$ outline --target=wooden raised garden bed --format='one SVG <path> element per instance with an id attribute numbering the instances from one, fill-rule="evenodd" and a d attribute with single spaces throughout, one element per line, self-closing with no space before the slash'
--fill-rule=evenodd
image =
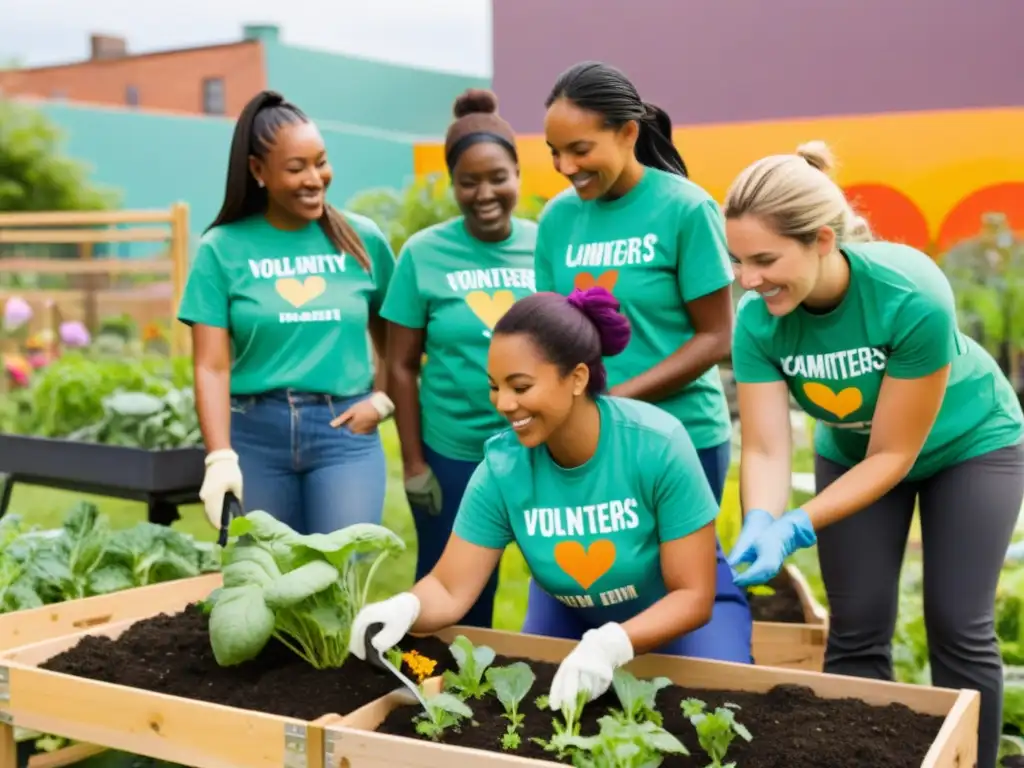
<path id="1" fill-rule="evenodd" d="M 324 715 L 347 714 L 397 688 L 394 677 L 354 658 L 341 669 L 319 671 L 284 646 L 272 641 L 256 660 L 234 667 L 220 667 L 213 658 L 208 631 L 208 617 L 196 604 L 219 584 L 211 578 L 202 590 L 185 580 L 159 586 L 181 588 L 175 597 L 153 603 L 145 618 L 131 615 L 120 621 L 107 620 L 113 612 L 81 611 L 86 600 L 47 607 L 100 623 L 88 629 L 7 650 L 0 657 L 0 768 L 15 768 L 17 761 L 12 726 L 60 736 L 100 748 L 110 748 L 198 768 L 321 768 L 323 759 L 322 729 L 315 724 Z M 440 660 L 435 671 L 445 670 L 446 643 L 438 638 L 407 638 L 403 644 Z"/>
<path id="2" fill-rule="evenodd" d="M 753 595 L 749 597 L 754 618 L 752 637 L 752 652 L 756 665 L 819 672 L 823 670 L 825 650 L 829 627 L 828 612 L 817 600 L 799 569 L 792 565 L 788 565 L 769 585 L 775 590 L 775 595 Z"/>
<path id="3" fill-rule="evenodd" d="M 978 692 L 905 685 L 808 672 L 650 655 L 637 658 L 626 668 L 640 680 L 664 675 L 674 683 L 656 694 L 655 707 L 664 716 L 663 728 L 682 742 L 690 755 L 664 755 L 663 768 L 707 766 L 710 759 L 698 742 L 696 727 L 682 713 L 681 700 L 697 697 L 712 708 L 735 702 L 735 719 L 749 730 L 753 740 L 734 739 L 724 759 L 744 768 L 829 766 L 848 768 L 966 768 L 977 763 Z M 525 659 L 537 677 L 517 709 L 523 716 L 519 747 L 503 751 L 500 741 L 508 726 L 503 707 L 493 692 L 465 700 L 473 716 L 434 741 L 416 732 L 413 719 L 421 708 L 408 706 L 392 694 L 345 717 L 323 717 L 325 768 L 477 768 L 572 763 L 568 755 L 559 761 L 531 739 L 552 739 L 555 712 L 536 709 L 535 698 L 548 692 L 556 663 L 574 646 L 573 642 L 511 633 L 455 628 L 437 634 L 450 642 L 460 630 L 477 646 L 487 645 L 498 654 L 491 666 L 503 666 Z M 613 690 L 583 708 L 580 733 L 586 737 L 598 733 L 597 718 L 622 705 Z M 435 676 L 422 686 L 427 694 L 441 691 L 443 682 Z"/>

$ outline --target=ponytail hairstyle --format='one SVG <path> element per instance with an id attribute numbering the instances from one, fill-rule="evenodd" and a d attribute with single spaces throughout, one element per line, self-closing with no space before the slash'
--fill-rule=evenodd
<path id="1" fill-rule="evenodd" d="M 607 391 L 607 374 L 602 358 L 617 355 L 625 349 L 630 339 L 631 329 L 628 319 L 621 313 L 619 301 L 603 287 L 595 286 L 584 290 L 575 289 L 568 297 L 552 292 L 541 292 L 530 295 L 516 302 L 496 324 L 493 334 L 523 334 L 528 335 L 548 361 L 557 366 L 561 376 L 566 376 L 582 362 L 590 369 L 587 392 L 592 398 Z"/>
<path id="2" fill-rule="evenodd" d="M 560 98 L 565 98 L 582 109 L 602 115 L 607 127 L 617 129 L 631 121 L 638 121 L 639 133 L 635 147 L 635 156 L 642 165 L 683 176 L 688 177 L 687 167 L 672 139 L 672 123 L 668 114 L 654 104 L 642 101 L 635 86 L 621 70 L 600 62 L 587 61 L 574 65 L 560 75 L 545 103 L 545 107 L 549 107 Z"/>
<path id="3" fill-rule="evenodd" d="M 307 115 L 277 92 L 263 89 L 246 104 L 235 125 L 230 149 L 225 194 L 220 211 L 206 230 L 262 213 L 267 209 L 268 191 L 259 186 L 250 169 L 250 156 L 263 159 L 274 145 L 278 133 L 284 126 L 311 122 Z M 370 263 L 363 241 L 344 216 L 325 201 L 324 211 L 319 221 L 320 227 L 338 251 L 353 256 L 364 269 L 369 270 Z"/>
<path id="4" fill-rule="evenodd" d="M 819 229 L 826 226 L 833 230 L 838 244 L 869 241 L 874 239 L 868 222 L 853 210 L 843 191 L 831 177 L 835 164 L 834 158 L 828 146 L 822 141 L 813 141 L 802 145 L 792 154 L 771 155 L 754 162 L 740 173 L 727 191 L 723 208 L 725 219 L 734 219 L 749 215 L 757 217 L 776 234 L 810 246 L 817 238 Z"/>

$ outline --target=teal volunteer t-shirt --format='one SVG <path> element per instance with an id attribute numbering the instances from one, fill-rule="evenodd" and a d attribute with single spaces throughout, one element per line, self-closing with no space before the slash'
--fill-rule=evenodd
<path id="1" fill-rule="evenodd" d="M 178 315 L 181 321 L 229 329 L 233 348 L 231 395 L 257 394 L 284 387 L 342 397 L 361 394 L 371 390 L 374 373 L 368 322 L 371 313 L 378 313 L 395 266 L 392 251 L 379 227 L 368 218 L 347 212 L 343 213 L 360 236 L 371 262 L 368 273 L 351 254 L 340 254 L 315 221 L 299 231 L 276 230 L 261 214 L 212 229 L 202 237 L 186 285 Z"/>
<path id="2" fill-rule="evenodd" d="M 399 325 L 425 330 L 425 361 L 420 380 L 421 422 L 424 442 L 432 449 L 449 458 L 467 461 L 481 461 L 485 440 L 508 424 L 491 405 L 486 367 L 491 331 L 498 320 L 517 300 L 535 291 L 533 252 L 536 239 L 536 223 L 514 218 L 511 236 L 502 242 L 486 243 L 467 233 L 462 216 L 415 233 L 403 247 L 381 312 L 384 318 Z"/>
<path id="3" fill-rule="evenodd" d="M 597 451 L 586 464 L 567 470 L 554 462 L 545 446 L 524 448 L 510 428 L 487 441 L 484 459 L 474 473 L 462 501 L 453 528 L 455 534 L 478 546 L 500 550 L 513 541 L 518 545 L 537 584 L 566 606 L 580 610 L 588 622 L 624 621 L 652 605 L 667 594 L 660 563 L 660 543 L 683 538 L 717 519 L 718 508 L 690 437 L 680 422 L 653 404 L 608 396 L 598 398 L 601 422 Z"/>
<path id="4" fill-rule="evenodd" d="M 632 338 L 624 352 L 605 361 L 611 387 L 648 370 L 675 352 L 695 334 L 685 304 L 730 285 L 734 278 L 724 235 L 724 223 L 718 206 L 708 193 L 685 177 L 647 167 L 640 182 L 624 196 L 614 201 L 582 201 L 571 187 L 552 199 L 545 208 L 539 226 L 536 259 L 537 290 L 568 294 L 574 289 L 600 284 L 615 295 L 632 325 Z M 680 391 L 656 404 L 683 422 L 698 450 L 715 446 L 731 439 L 731 422 L 718 368 L 713 367 Z"/>
<path id="5" fill-rule="evenodd" d="M 951 362 L 949 383 L 937 420 L 908 479 L 920 479 L 964 460 L 1020 441 L 1024 422 L 1016 394 L 992 357 L 977 342 L 958 331 L 954 296 L 946 277 L 929 256 L 902 244 L 881 242 L 846 245 L 842 248 L 851 268 L 850 286 L 840 305 L 826 314 L 814 314 L 801 307 L 783 317 L 771 316 L 757 292 L 747 293 L 740 302 L 733 348 L 733 363 L 737 383 L 785 381 L 800 406 L 818 421 L 814 445 L 820 456 L 850 467 L 865 458 L 882 377 L 911 378 L 925 377 Z"/>

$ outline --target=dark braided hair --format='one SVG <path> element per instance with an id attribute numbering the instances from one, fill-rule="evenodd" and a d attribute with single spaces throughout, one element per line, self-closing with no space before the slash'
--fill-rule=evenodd
<path id="1" fill-rule="evenodd" d="M 641 164 L 688 178 L 688 171 L 684 161 L 672 140 L 672 121 L 666 112 L 655 105 L 642 101 L 634 85 L 621 70 L 600 62 L 587 61 L 575 65 L 560 75 L 545 103 L 547 108 L 560 98 L 565 98 L 582 109 L 602 115 L 607 127 L 617 129 L 633 119 L 639 123 L 639 135 L 635 147 L 635 155 Z"/>
<path id="2" fill-rule="evenodd" d="M 268 198 L 266 189 L 259 186 L 250 171 L 249 158 L 255 156 L 262 159 L 274 144 L 279 131 L 283 126 L 311 122 L 307 115 L 276 91 L 262 90 L 247 103 L 236 122 L 230 149 L 225 195 L 220 211 L 207 229 L 241 220 L 266 210 Z M 325 201 L 324 211 L 319 221 L 320 227 L 340 253 L 347 253 L 357 260 L 364 269 L 369 270 L 370 263 L 362 240 L 344 216 Z"/>

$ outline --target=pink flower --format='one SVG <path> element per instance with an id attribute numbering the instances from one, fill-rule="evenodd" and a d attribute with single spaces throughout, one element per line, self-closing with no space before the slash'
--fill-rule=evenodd
<path id="1" fill-rule="evenodd" d="M 91 340 L 89 332 L 81 322 L 77 321 L 69 321 L 60 324 L 59 331 L 60 338 L 63 344 L 69 347 L 83 347 L 88 346 Z"/>
<path id="2" fill-rule="evenodd" d="M 4 310 L 3 322 L 5 329 L 10 330 L 16 329 L 28 322 L 33 317 L 33 311 L 27 302 L 19 297 L 15 296 L 7 300 Z"/>

